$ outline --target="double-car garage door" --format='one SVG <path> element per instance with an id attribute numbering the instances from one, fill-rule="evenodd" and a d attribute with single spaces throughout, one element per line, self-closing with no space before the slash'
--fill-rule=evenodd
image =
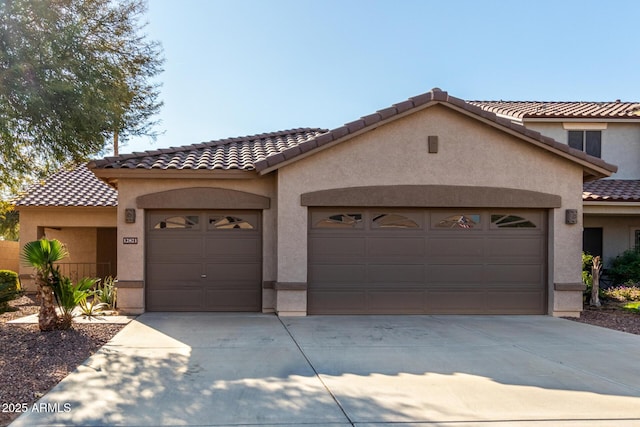
<path id="1" fill-rule="evenodd" d="M 147 212 L 146 259 L 147 278 L 146 305 L 148 311 L 261 311 L 261 292 L 262 252 L 260 211 L 152 211 Z"/>
<path id="2" fill-rule="evenodd" d="M 399 209 L 317 208 L 309 211 L 309 226 L 308 313 L 313 314 L 366 314 L 387 313 L 544 314 L 546 310 L 546 210 L 491 210 Z"/>

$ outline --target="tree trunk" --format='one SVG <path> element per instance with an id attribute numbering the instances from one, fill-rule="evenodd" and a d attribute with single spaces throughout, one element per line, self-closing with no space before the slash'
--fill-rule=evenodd
<path id="1" fill-rule="evenodd" d="M 593 257 L 592 270 L 592 286 L 590 304 L 591 306 L 600 307 L 601 303 L 599 299 L 599 282 L 601 267 L 600 256 Z"/>
<path id="2" fill-rule="evenodd" d="M 58 317 L 56 311 L 53 291 L 52 287 L 48 285 L 44 277 L 39 272 L 36 279 L 37 283 L 37 286 L 41 301 L 39 312 L 39 317 L 38 321 L 40 331 L 50 331 L 56 328 L 58 321 Z"/>
<path id="3" fill-rule="evenodd" d="M 113 137 L 114 155 L 116 157 L 120 156 L 119 155 L 119 133 L 117 129 L 114 133 Z"/>

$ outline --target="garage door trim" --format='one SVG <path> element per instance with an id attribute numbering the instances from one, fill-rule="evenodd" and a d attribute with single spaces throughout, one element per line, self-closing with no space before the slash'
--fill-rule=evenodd
<path id="1" fill-rule="evenodd" d="M 480 187 L 441 185 L 392 185 L 390 186 L 370 186 L 330 189 L 301 194 L 301 205 L 312 207 L 333 207 L 337 206 L 352 207 L 366 206 L 373 207 L 424 207 L 455 208 L 459 207 L 476 208 L 483 208 L 487 206 L 498 208 L 561 208 L 561 197 L 557 195 L 527 190 L 495 187 Z"/>

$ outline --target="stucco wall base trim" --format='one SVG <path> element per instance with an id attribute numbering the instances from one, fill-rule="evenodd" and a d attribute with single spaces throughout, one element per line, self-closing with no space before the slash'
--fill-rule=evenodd
<path id="1" fill-rule="evenodd" d="M 532 208 L 559 208 L 561 204 L 561 196 L 533 191 L 508 188 L 438 185 L 394 185 L 390 186 L 371 186 L 343 188 L 324 190 L 301 194 L 301 206 L 328 206 L 413 207 L 440 207 L 444 208 L 459 207 L 473 208 L 477 207 Z"/>
<path id="2" fill-rule="evenodd" d="M 578 291 L 582 292 L 586 289 L 586 285 L 583 283 L 554 283 L 554 290 L 559 291 Z"/>
<path id="3" fill-rule="evenodd" d="M 135 281 L 131 280 L 131 281 L 127 280 L 127 281 L 122 280 L 118 280 L 117 283 L 116 288 L 128 288 L 130 289 L 137 288 L 135 289 L 144 288 L 144 281 Z"/>
<path id="4" fill-rule="evenodd" d="M 141 209 L 269 209 L 270 205 L 270 198 L 246 192 L 219 188 L 197 187 L 171 190 L 139 196 L 136 200 L 137 207 Z"/>
<path id="5" fill-rule="evenodd" d="M 274 288 L 278 291 L 286 290 L 302 291 L 306 291 L 308 286 L 306 282 L 275 282 L 274 284 Z"/>

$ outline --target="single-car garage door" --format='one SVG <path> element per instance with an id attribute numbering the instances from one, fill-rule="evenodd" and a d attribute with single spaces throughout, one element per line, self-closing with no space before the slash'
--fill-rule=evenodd
<path id="1" fill-rule="evenodd" d="M 489 209 L 480 210 L 408 209 L 313 208 L 309 212 L 308 313 L 313 314 L 379 314 L 436 313 L 459 314 L 546 314 L 546 210 L 511 210 Z"/>
<path id="2" fill-rule="evenodd" d="M 152 211 L 147 212 L 146 257 L 146 306 L 148 311 L 261 311 L 261 273 L 262 269 L 260 211 Z"/>

